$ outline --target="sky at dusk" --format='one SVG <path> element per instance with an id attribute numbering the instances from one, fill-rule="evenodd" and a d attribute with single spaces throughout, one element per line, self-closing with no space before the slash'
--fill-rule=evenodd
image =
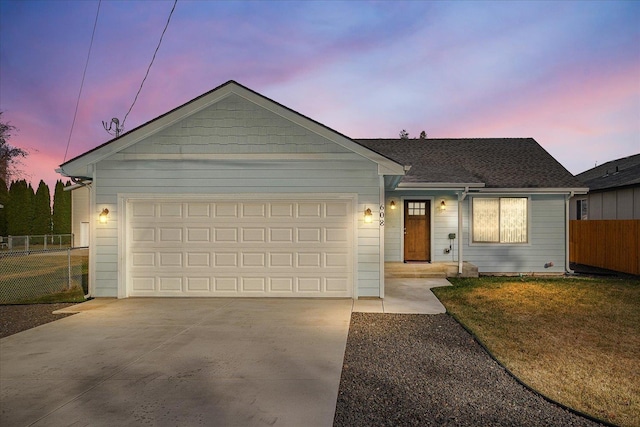
<path id="1" fill-rule="evenodd" d="M 574 175 L 612 159 L 640 153 L 640 1 L 481 2 L 267 1 L 178 1 L 158 54 L 138 99 L 125 124 L 126 132 L 232 79 L 352 138 L 395 138 L 403 128 L 414 138 L 424 129 L 430 137 L 533 137 Z M 9 143 L 31 151 L 22 168 L 34 185 L 43 178 L 51 187 L 60 176 L 53 171 L 63 163 L 99 3 L 93 0 L 69 1 L 0 0 L 0 111 L 19 130 Z M 115 117 L 123 120 L 136 95 L 173 5 L 173 1 L 101 1 L 93 45 L 66 160 L 112 139 L 101 124 Z"/>

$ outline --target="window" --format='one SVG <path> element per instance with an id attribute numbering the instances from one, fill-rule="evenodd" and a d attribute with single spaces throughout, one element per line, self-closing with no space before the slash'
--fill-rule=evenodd
<path id="1" fill-rule="evenodd" d="M 411 216 L 424 216 L 426 213 L 426 202 L 408 202 L 408 215 Z"/>
<path id="2" fill-rule="evenodd" d="M 579 220 L 587 220 L 588 218 L 588 206 L 587 199 L 580 199 L 578 200 L 577 201 L 577 209 L 576 214 L 577 212 L 576 219 Z"/>
<path id="3" fill-rule="evenodd" d="M 528 198 L 472 198 L 473 222 L 473 242 L 480 243 L 528 243 Z"/>

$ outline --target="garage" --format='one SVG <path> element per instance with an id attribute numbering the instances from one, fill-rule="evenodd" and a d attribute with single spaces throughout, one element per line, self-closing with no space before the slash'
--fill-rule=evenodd
<path id="1" fill-rule="evenodd" d="M 236 197 L 224 198 L 128 199 L 125 206 L 126 234 L 124 253 L 127 296 L 262 297 L 354 297 L 354 243 L 353 198 L 305 199 L 290 200 L 286 198 L 265 200 Z"/>

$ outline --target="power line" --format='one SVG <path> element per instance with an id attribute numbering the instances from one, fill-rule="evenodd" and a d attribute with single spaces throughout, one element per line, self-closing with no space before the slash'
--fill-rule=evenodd
<path id="1" fill-rule="evenodd" d="M 128 116 L 136 102 L 144 84 L 149 74 L 151 68 L 161 44 L 165 33 L 167 29 L 176 6 L 178 0 L 174 0 L 174 3 L 165 26 L 163 30 L 158 44 L 156 48 L 151 61 L 147 69 L 146 73 L 136 94 L 133 102 L 131 106 L 125 116 L 122 122 L 122 128 L 124 128 L 125 123 Z"/>
<path id="2" fill-rule="evenodd" d="M 64 156 L 63 164 L 66 160 L 70 143 L 77 115 L 79 104 L 87 70 L 91 52 L 93 43 L 98 20 L 99 13 L 101 4 L 101 0 L 99 0 L 95 19 L 88 53 L 84 69 L 76 104 L 72 123 Z"/>

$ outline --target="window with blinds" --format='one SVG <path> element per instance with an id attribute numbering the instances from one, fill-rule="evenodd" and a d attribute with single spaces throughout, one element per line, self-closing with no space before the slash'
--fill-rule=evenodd
<path id="1" fill-rule="evenodd" d="M 473 224 L 473 231 L 472 229 L 473 242 L 480 243 L 528 243 L 528 198 L 472 198 Z"/>

